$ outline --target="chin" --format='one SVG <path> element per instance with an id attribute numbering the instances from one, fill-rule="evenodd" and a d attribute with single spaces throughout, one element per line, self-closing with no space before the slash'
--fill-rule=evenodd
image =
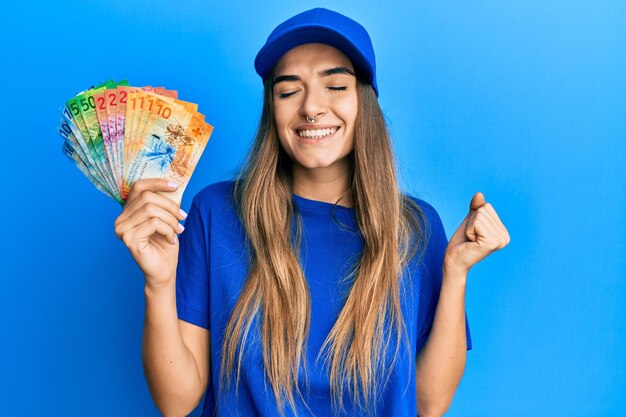
<path id="1" fill-rule="evenodd" d="M 318 169 L 322 169 L 331 167 L 334 163 L 316 162 L 298 161 L 296 162 L 301 168 L 311 170 Z"/>
<path id="2" fill-rule="evenodd" d="M 295 159 L 295 163 L 303 169 L 311 170 L 326 169 L 334 169 L 342 167 L 346 161 L 344 159 L 346 158 L 338 159 L 329 159 L 331 160 L 323 159 L 318 159 L 312 158 L 308 159 L 304 158 L 298 158 L 300 159 Z"/>

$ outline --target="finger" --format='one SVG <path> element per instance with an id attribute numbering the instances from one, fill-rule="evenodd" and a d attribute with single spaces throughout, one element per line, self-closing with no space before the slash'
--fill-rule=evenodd
<path id="1" fill-rule="evenodd" d="M 176 234 L 169 224 L 158 218 L 154 217 L 138 225 L 133 229 L 125 233 L 123 241 L 128 246 L 133 245 L 142 240 L 148 239 L 156 233 L 164 237 L 169 243 L 173 245 L 177 243 Z"/>
<path id="2" fill-rule="evenodd" d="M 128 194 L 126 202 L 124 206 L 124 211 L 127 212 L 136 205 L 138 199 L 145 194 L 155 193 L 164 188 L 168 188 L 169 192 L 174 191 L 178 188 L 177 184 L 173 182 L 169 182 L 167 179 L 153 178 L 148 179 L 143 179 L 138 181 L 133 184 L 131 189 Z M 177 187 L 172 188 L 173 184 Z"/>
<path id="3" fill-rule="evenodd" d="M 149 204 L 153 204 L 163 208 L 179 220 L 183 220 L 188 215 L 180 209 L 179 205 L 169 198 L 151 191 L 145 191 L 139 196 L 125 208 L 121 216 L 121 221 L 135 214 L 138 210 L 142 210 L 145 205 Z"/>
<path id="4" fill-rule="evenodd" d="M 501 221 L 497 213 L 493 207 L 490 203 L 486 203 L 484 206 L 478 209 L 487 215 L 496 232 L 500 239 L 500 247 L 506 246 L 510 241 L 510 237 L 506 228 Z"/>
<path id="5" fill-rule="evenodd" d="M 478 229 L 477 236 L 478 236 L 477 241 L 481 242 L 486 247 L 493 250 L 500 248 L 504 240 L 504 238 L 488 214 L 484 210 L 479 209 L 476 216 L 477 228 Z"/>
<path id="6" fill-rule="evenodd" d="M 470 213 L 468 213 L 461 223 L 454 232 L 451 236 L 449 240 L 448 245 L 455 246 L 462 243 L 466 241 L 465 233 L 470 215 Z"/>
<path id="7" fill-rule="evenodd" d="M 506 231 L 506 228 L 497 213 L 495 209 L 491 204 L 487 203 L 485 206 L 485 210 L 491 217 L 498 226 L 498 227 L 504 231 Z"/>
<path id="8" fill-rule="evenodd" d="M 500 249 L 506 246 L 506 239 L 489 215 L 482 209 L 477 210 L 469 232 L 468 240 L 469 239 L 478 244 L 479 247 L 494 250 Z"/>
<path id="9" fill-rule="evenodd" d="M 493 246 L 497 245 L 499 237 L 492 222 L 485 212 L 481 209 L 478 209 L 471 214 L 466 231 L 466 235 L 467 239 L 473 242 L 478 242 L 479 240 L 488 245 Z"/>
<path id="10" fill-rule="evenodd" d="M 477 192 L 473 197 L 470 203 L 470 212 L 476 210 L 485 204 L 485 198 L 482 192 Z"/>
<path id="11" fill-rule="evenodd" d="M 116 233 L 122 234 L 126 231 L 153 218 L 157 218 L 167 224 L 177 233 L 181 233 L 185 229 L 172 214 L 158 205 L 151 203 L 147 203 L 139 209 L 137 209 L 133 215 L 128 217 L 126 221 L 118 226 Z"/>
<path id="12" fill-rule="evenodd" d="M 467 218 L 467 222 L 464 233 L 465 233 L 465 237 L 470 241 L 475 242 L 477 238 L 475 219 L 476 217 L 476 211 L 473 211 L 468 214 Z"/>
<path id="13" fill-rule="evenodd" d="M 154 178 L 150 179 L 143 179 L 138 181 L 134 183 L 129 193 L 127 198 L 127 202 L 131 201 L 138 195 L 145 191 L 157 191 L 172 192 L 176 190 L 179 186 L 175 182 L 165 178 Z"/>

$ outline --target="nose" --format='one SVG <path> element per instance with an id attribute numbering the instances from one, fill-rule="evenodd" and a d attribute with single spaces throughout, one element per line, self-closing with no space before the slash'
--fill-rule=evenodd
<path id="1" fill-rule="evenodd" d="M 304 93 L 304 97 L 301 106 L 300 113 L 303 118 L 309 117 L 313 119 L 317 119 L 325 113 L 327 109 L 327 104 L 323 92 L 316 89 L 306 89 L 308 90 Z"/>

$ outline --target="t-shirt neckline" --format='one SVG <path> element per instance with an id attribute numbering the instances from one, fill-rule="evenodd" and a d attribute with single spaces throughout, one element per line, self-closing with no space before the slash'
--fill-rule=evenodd
<path id="1" fill-rule="evenodd" d="M 337 211 L 342 211 L 348 213 L 352 213 L 354 208 L 351 208 L 332 203 L 309 199 L 305 198 L 294 193 L 292 193 L 293 200 L 297 205 L 300 208 L 312 209 L 317 210 L 331 212 L 334 210 Z"/>

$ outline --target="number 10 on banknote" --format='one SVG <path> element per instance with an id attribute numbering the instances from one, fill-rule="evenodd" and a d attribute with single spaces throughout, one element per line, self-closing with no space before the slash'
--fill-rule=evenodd
<path id="1" fill-rule="evenodd" d="M 62 147 L 63 152 L 94 185 L 98 189 L 123 205 L 134 182 L 146 178 L 166 178 L 175 181 L 179 186 L 175 192 L 163 194 L 179 204 L 187 184 L 205 148 L 214 128 L 205 121 L 205 116 L 197 111 L 198 105 L 178 99 L 178 92 L 160 87 L 131 87 L 126 80 L 118 82 L 109 81 L 81 92 L 66 102 L 63 107 L 58 132 L 65 140 Z"/>

